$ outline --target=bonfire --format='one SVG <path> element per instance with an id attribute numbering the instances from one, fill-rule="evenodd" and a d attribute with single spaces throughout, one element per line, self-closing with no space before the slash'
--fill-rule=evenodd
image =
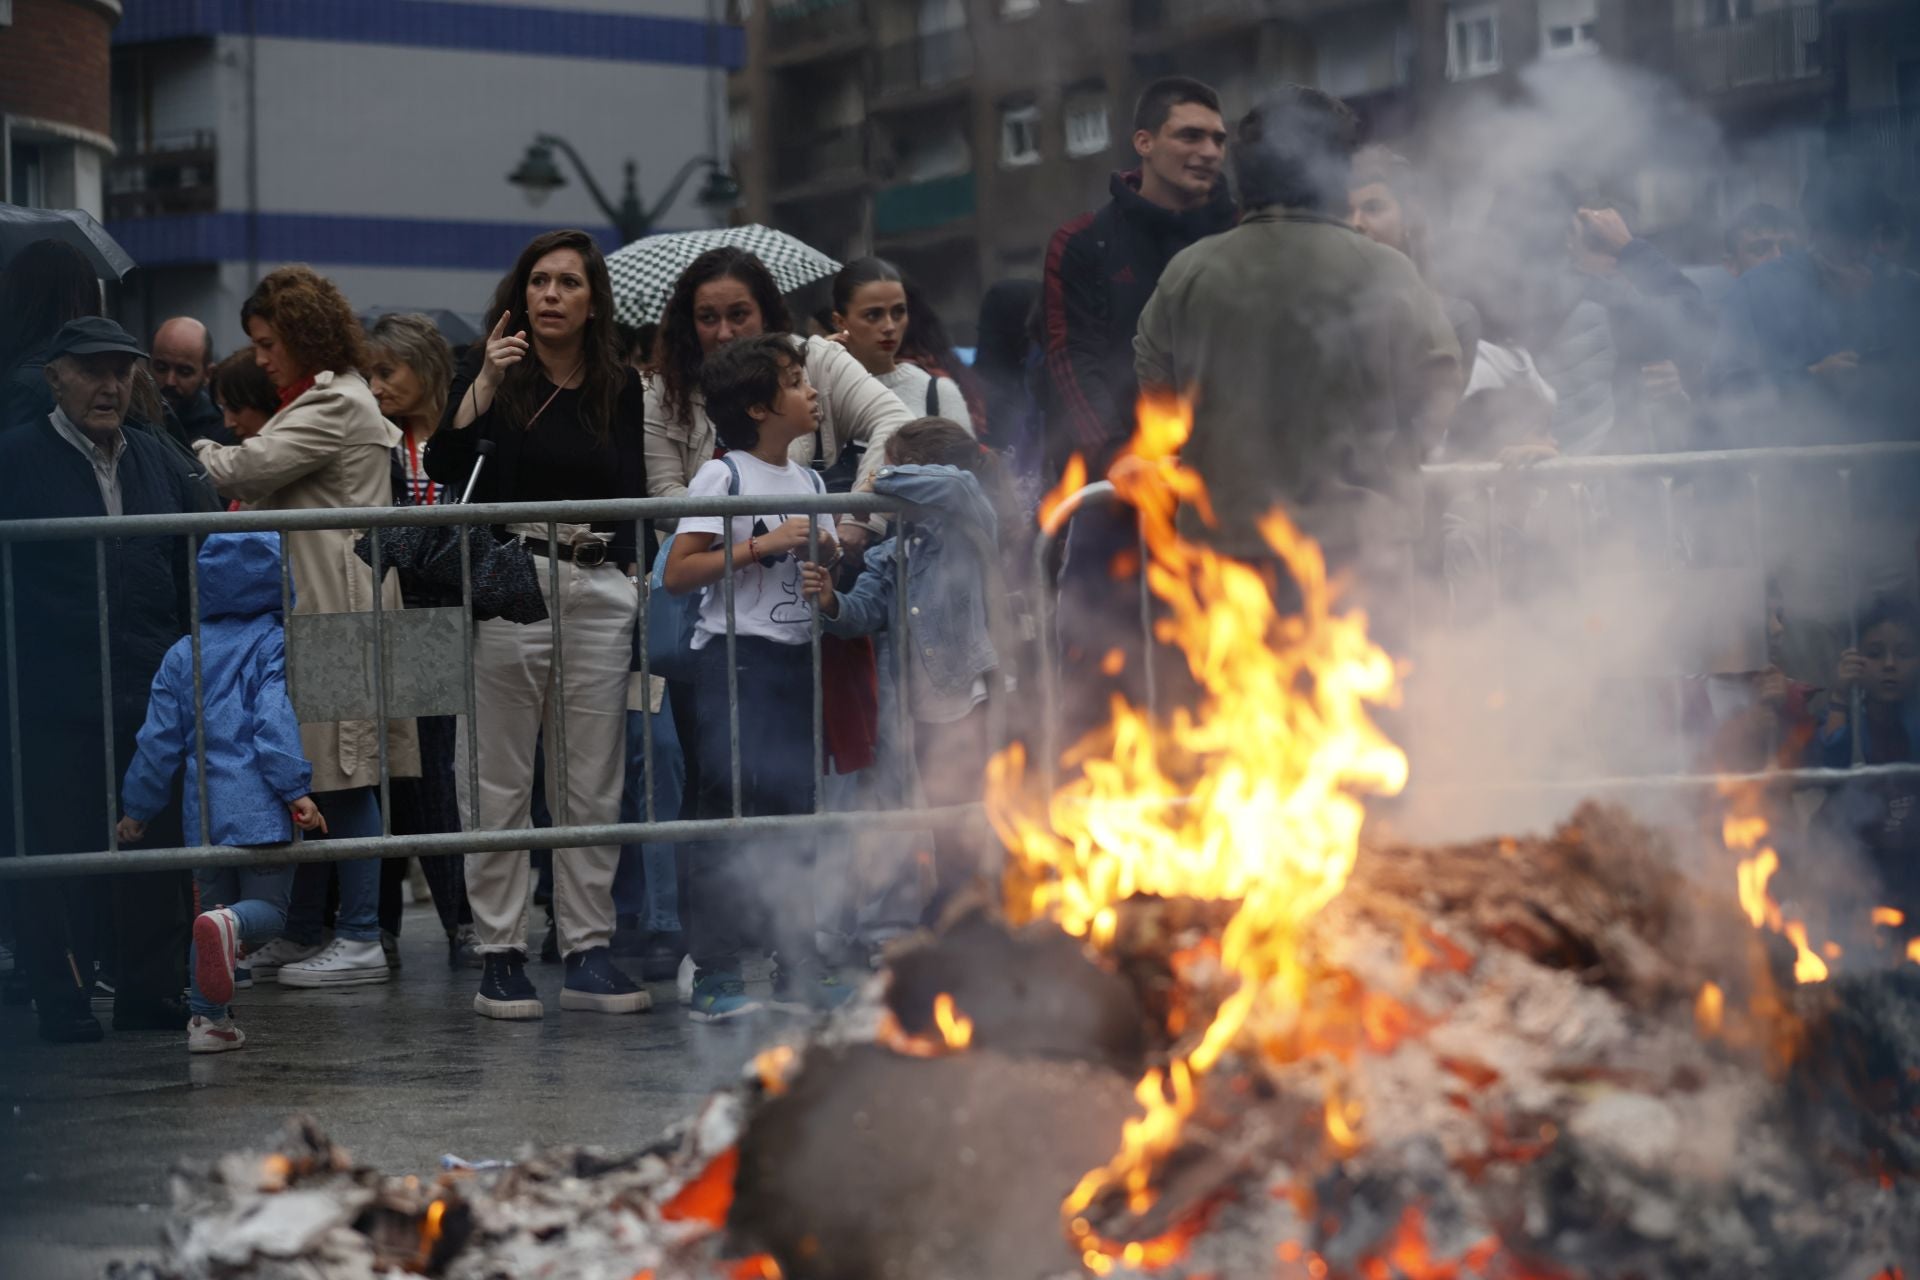
<path id="1" fill-rule="evenodd" d="M 1263 524 L 1272 564 L 1231 562 L 1175 534 L 1174 509 L 1206 495 L 1174 459 L 1191 420 L 1183 404 L 1143 404 L 1141 434 L 1115 485 L 1142 515 L 1159 645 L 1184 655 L 1198 696 L 1158 719 L 1117 699 L 1109 725 L 1067 753 L 1069 781 L 1042 794 L 1017 745 L 992 764 L 987 807 L 1008 857 L 1004 899 L 958 904 L 941 929 L 901 947 L 865 995 L 808 1038 L 767 1049 L 746 1078 L 648 1151 L 620 1157 L 575 1150 L 528 1153 L 509 1169 L 419 1181 L 359 1169 L 310 1125 L 296 1125 L 276 1152 L 181 1173 L 167 1276 L 604 1276 L 619 1280 L 784 1276 L 792 1280 L 1046 1280 L 1093 1276 L 1300 1280 L 1920 1279 L 1920 948 L 1897 910 L 1863 909 L 1843 950 L 1770 894 L 1779 862 L 1758 788 L 1704 797 L 1723 861 L 1709 883 L 1683 878 L 1671 840 L 1606 807 L 1583 806 L 1550 835 L 1431 849 L 1367 836 L 1367 816 L 1406 784 L 1408 762 L 1372 719 L 1396 694 L 1396 665 L 1338 599 L 1317 548 L 1277 513 Z"/>

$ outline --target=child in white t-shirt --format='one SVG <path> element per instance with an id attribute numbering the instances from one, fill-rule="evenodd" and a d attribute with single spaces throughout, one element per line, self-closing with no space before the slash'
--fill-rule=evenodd
<path id="1" fill-rule="evenodd" d="M 785 336 L 773 335 L 733 341 L 708 357 L 700 377 L 706 409 L 728 453 L 703 465 L 689 486 L 689 497 L 741 496 L 766 499 L 765 514 L 684 518 L 679 522 L 663 578 L 676 595 L 708 587 L 695 628 L 695 709 L 701 725 L 697 818 L 723 818 L 733 814 L 728 692 L 728 607 L 731 600 L 735 636 L 733 673 L 738 697 L 740 812 L 744 815 L 800 814 L 813 809 L 811 605 L 800 589 L 810 525 L 817 526 L 822 558 L 836 554 L 830 516 L 785 513 L 783 501 L 825 492 L 815 472 L 790 460 L 789 445 L 814 431 L 818 398 L 804 371 L 804 349 Z M 758 1010 L 741 983 L 740 952 L 747 945 L 768 946 L 777 955 L 776 1003 L 792 988 L 811 1003 L 836 1000 L 843 992 L 820 968 L 813 941 L 811 846 L 784 840 L 715 842 L 691 852 L 685 929 L 696 972 L 690 1015 L 695 1021 L 722 1021 Z M 731 591 L 722 537 L 732 544 Z"/>

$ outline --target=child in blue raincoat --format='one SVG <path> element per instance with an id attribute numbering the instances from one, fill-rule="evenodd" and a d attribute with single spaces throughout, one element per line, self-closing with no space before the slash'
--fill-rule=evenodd
<path id="1" fill-rule="evenodd" d="M 212 844 L 238 846 L 286 843 L 295 829 L 325 832 L 326 824 L 309 795 L 312 773 L 286 686 L 280 535 L 273 533 L 211 534 L 198 552 L 202 692 L 208 812 L 204 817 L 206 837 Z M 199 1053 L 238 1049 L 246 1039 L 229 1013 L 239 944 L 274 937 L 283 929 L 294 871 L 290 864 L 195 869 L 202 913 L 195 919 L 188 1051 Z M 184 827 L 189 841 L 202 838 L 191 638 L 183 636 L 167 653 L 151 687 L 147 718 L 138 736 L 138 751 L 125 776 L 119 837 L 137 843 L 168 800 L 174 779 L 185 766 Z"/>

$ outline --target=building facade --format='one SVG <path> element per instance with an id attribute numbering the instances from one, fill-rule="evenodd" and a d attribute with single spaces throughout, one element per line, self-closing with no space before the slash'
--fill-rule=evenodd
<path id="1" fill-rule="evenodd" d="M 4 159 L 5 197 L 9 203 L 48 208 L 81 208 L 98 218 L 104 214 L 103 177 L 116 149 L 111 136 L 108 70 L 112 32 L 122 15 L 118 0 L 0 0 L 0 159 Z"/>
<path id="2" fill-rule="evenodd" d="M 900 261 L 964 341 L 984 284 L 1009 276 L 1037 276 L 1051 229 L 1104 199 L 1111 172 L 1133 164 L 1130 114 L 1138 89 L 1159 74 L 1190 74 L 1217 86 L 1230 119 L 1265 85 L 1281 78 L 1319 85 L 1355 106 L 1371 138 L 1437 161 L 1485 136 L 1462 131 L 1481 112 L 1512 109 L 1597 57 L 1633 68 L 1672 102 L 1678 129 L 1699 135 L 1631 172 L 1586 175 L 1675 254 L 1697 262 L 1717 258 L 1719 222 L 1751 199 L 1793 205 L 1808 175 L 1833 156 L 1863 154 L 1914 195 L 1915 120 L 1920 114 L 1920 7 L 1903 0 L 762 0 L 747 17 L 748 62 L 731 83 L 732 143 L 750 217 L 778 225 L 843 258 L 872 250 Z M 1471 193 L 1452 193 L 1467 217 L 1480 215 Z M 1461 171 L 1485 170 L 1484 156 L 1466 156 Z"/>
<path id="3" fill-rule="evenodd" d="M 565 152 L 552 156 L 569 180 L 549 195 L 508 182 L 537 136 L 551 133 L 569 143 L 615 202 L 625 161 L 636 162 L 642 198 L 650 205 L 688 163 L 720 148 L 726 72 L 742 59 L 742 33 L 702 0 L 128 0 L 112 49 L 112 135 L 120 153 L 107 174 L 105 208 L 109 228 L 142 267 L 128 279 L 122 309 L 137 330 L 175 313 L 197 316 L 212 326 L 221 352 L 242 343 L 237 311 L 259 275 L 285 262 L 308 261 L 337 281 L 358 308 L 442 308 L 475 315 L 529 237 L 557 226 L 585 226 L 611 251 L 621 241 Z M 717 214 L 696 204 L 692 180 L 658 220 L 661 230 L 711 226 Z"/>

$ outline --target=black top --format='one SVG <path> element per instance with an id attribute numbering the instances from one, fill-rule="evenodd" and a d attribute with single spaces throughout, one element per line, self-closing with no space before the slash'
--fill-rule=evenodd
<path id="1" fill-rule="evenodd" d="M 642 381 L 636 372 L 627 369 L 613 422 L 603 436 L 582 419 L 580 389 L 560 390 L 530 429 L 509 428 L 498 422 L 492 406 L 464 430 L 454 430 L 451 424 L 479 369 L 485 353 L 475 348 L 463 360 L 450 387 L 448 405 L 442 424 L 427 445 L 424 464 L 430 477 L 460 495 L 471 472 L 478 440 L 489 439 L 494 444 L 472 498 L 477 502 L 520 502 L 638 498 L 648 496 L 644 454 L 644 406 Z M 633 523 L 596 522 L 595 531 L 613 534 L 612 557 L 618 563 L 650 562 L 654 540 L 650 529 L 643 540 L 636 540 Z M 542 375 L 536 382 L 536 407 L 554 392 L 554 386 Z"/>

